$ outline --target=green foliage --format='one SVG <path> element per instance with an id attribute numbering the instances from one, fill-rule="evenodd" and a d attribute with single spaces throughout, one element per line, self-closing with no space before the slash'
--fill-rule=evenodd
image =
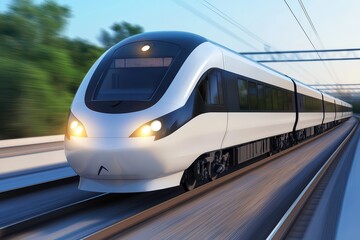
<path id="1" fill-rule="evenodd" d="M 70 82 L 69 89 L 73 95 L 76 91 L 81 81 L 87 72 L 96 60 L 104 51 L 104 49 L 95 46 L 90 44 L 84 40 L 78 39 L 71 40 L 65 39 L 65 49 L 69 49 L 68 53 L 71 59 L 71 61 L 76 70 L 76 77 L 75 81 Z"/>
<path id="2" fill-rule="evenodd" d="M 0 121 L 1 128 L 0 139 L 37 136 L 42 135 L 63 134 L 71 102 L 78 87 L 86 73 L 99 56 L 103 53 L 104 49 L 93 45 L 81 39 L 71 40 L 60 36 L 70 16 L 70 9 L 53 1 L 45 1 L 40 4 L 36 4 L 31 0 L 13 0 L 8 12 L 0 13 L 0 112 L 1 110 Z M 108 44 L 111 44 L 131 35 L 144 31 L 140 26 L 123 22 L 112 26 L 113 34 L 103 31 L 103 35 L 109 38 Z"/>
<path id="3" fill-rule="evenodd" d="M 4 58 L 0 58 L 0 108 L 3 113 L 0 118 L 0 123 L 3 128 L 0 134 L 0 138 L 14 138 L 28 136 L 45 135 L 58 133 L 62 132 L 67 111 L 71 102 L 71 97 L 68 92 L 58 90 L 52 87 L 50 74 L 44 70 L 37 67 L 32 63 L 18 59 Z"/>
<path id="4" fill-rule="evenodd" d="M 51 0 L 37 5 L 30 0 L 14 0 L 9 11 L 0 15 L 0 109 L 2 113 L 0 117 L 1 130 L 0 139 L 36 136 L 43 135 L 60 134 L 64 132 L 66 120 L 73 96 L 84 75 L 91 65 L 100 55 L 103 50 L 80 40 L 69 40 L 60 37 L 71 11 L 66 7 L 60 6 Z"/>
<path id="5" fill-rule="evenodd" d="M 110 28 L 113 32 L 109 32 L 105 30 L 102 30 L 99 40 L 106 48 L 108 48 L 114 45 L 120 41 L 130 36 L 141 33 L 145 30 L 141 26 L 137 25 L 134 25 L 124 21 L 120 23 L 114 23 Z"/>
<path id="6" fill-rule="evenodd" d="M 24 29 L 24 26 L 18 24 L 17 28 L 21 30 L 20 32 L 25 32 L 25 41 L 33 43 L 31 44 L 38 43 L 47 44 L 55 42 L 66 25 L 67 24 L 67 20 L 70 16 L 70 9 L 64 6 L 59 6 L 56 2 L 52 1 L 46 1 L 42 4 L 36 5 L 30 0 L 14 0 L 13 4 L 11 5 L 9 13 L 6 15 L 13 18 L 20 19 L 26 23 L 27 29 Z"/>

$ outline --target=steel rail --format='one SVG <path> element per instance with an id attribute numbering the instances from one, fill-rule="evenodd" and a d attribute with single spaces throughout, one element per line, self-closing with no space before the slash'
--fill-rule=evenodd
<path id="1" fill-rule="evenodd" d="M 4 226 L 0 228 L 0 238 L 4 238 L 8 237 L 13 234 L 24 230 L 45 222 L 65 215 L 65 216 L 76 211 L 97 203 L 100 201 L 103 201 L 106 196 L 109 196 L 109 193 L 104 193 L 85 199 L 63 206 L 36 215 L 8 225 Z"/>
<path id="2" fill-rule="evenodd" d="M 32 185 L 21 188 L 11 190 L 3 192 L 0 193 L 0 202 L 2 199 L 6 199 L 30 193 L 32 193 L 43 190 L 48 189 L 78 181 L 78 177 L 76 176 L 71 176 L 73 177 L 69 177 L 55 180 L 48 182 Z M 31 225 L 30 221 L 34 220 L 34 224 L 40 222 L 35 220 L 40 218 L 39 217 L 44 214 L 38 214 L 35 216 L 33 216 L 15 223 L 9 224 L 10 225 L 0 227 L 0 239 L 11 234 L 12 234 L 19 229 L 19 226 L 23 226 L 25 225 L 30 226 Z M 55 210 L 48 211 L 46 212 L 47 214 L 52 211 L 56 212 L 56 208 Z"/>
<path id="3" fill-rule="evenodd" d="M 307 201 L 311 195 L 318 185 L 322 178 L 324 176 L 331 165 L 339 155 L 353 135 L 359 124 L 359 121 L 357 121 L 352 130 L 335 151 L 328 159 L 303 190 L 298 197 L 283 216 L 267 238 L 267 240 L 271 240 L 284 239 L 286 235 L 291 228 L 297 217 L 301 212 Z"/>

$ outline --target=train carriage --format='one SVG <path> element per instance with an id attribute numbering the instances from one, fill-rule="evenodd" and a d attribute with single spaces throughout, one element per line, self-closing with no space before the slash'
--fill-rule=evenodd
<path id="1" fill-rule="evenodd" d="M 74 98 L 70 111 L 65 141 L 65 153 L 70 165 L 80 177 L 79 189 L 101 192 L 130 192 L 149 191 L 182 185 L 189 190 L 195 187 L 200 180 L 204 182 L 212 180 L 249 160 L 263 157 L 291 146 L 307 137 L 313 136 L 351 116 L 351 105 L 315 90 L 282 74 L 248 59 L 234 52 L 195 34 L 180 32 L 156 32 L 137 35 L 124 40 L 109 49 L 97 60 L 83 80 Z"/>

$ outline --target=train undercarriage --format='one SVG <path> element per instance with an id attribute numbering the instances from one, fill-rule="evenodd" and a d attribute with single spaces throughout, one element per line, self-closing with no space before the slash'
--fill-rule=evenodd
<path id="1" fill-rule="evenodd" d="M 247 165 L 260 160 L 291 147 L 301 142 L 324 132 L 340 124 L 343 121 L 338 121 L 311 127 L 293 132 L 267 138 L 215 151 L 203 154 L 196 159 L 190 167 L 185 170 L 181 182 L 181 184 L 186 191 L 191 190 L 197 187 L 227 174 Z"/>

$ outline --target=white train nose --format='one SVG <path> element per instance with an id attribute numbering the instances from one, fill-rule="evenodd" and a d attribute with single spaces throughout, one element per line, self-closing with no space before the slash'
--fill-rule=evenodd
<path id="1" fill-rule="evenodd" d="M 86 132 L 88 138 L 127 138 L 137 129 L 149 120 L 155 116 L 146 113 L 146 111 L 137 112 L 133 113 L 121 114 L 114 114 L 102 113 L 91 111 L 84 105 L 80 103 L 76 103 L 75 108 L 73 103 L 73 109 L 76 109 L 76 111 L 72 112 L 73 116 L 81 122 Z"/>
<path id="2" fill-rule="evenodd" d="M 183 163 L 188 164 L 182 159 L 172 159 L 169 153 L 162 154 L 164 146 L 153 141 L 152 137 L 142 138 L 89 138 L 73 137 L 65 142 L 67 159 L 70 165 L 80 177 L 80 181 L 79 188 L 83 190 L 105 192 L 126 192 L 149 191 L 179 185 L 182 175 Z"/>

